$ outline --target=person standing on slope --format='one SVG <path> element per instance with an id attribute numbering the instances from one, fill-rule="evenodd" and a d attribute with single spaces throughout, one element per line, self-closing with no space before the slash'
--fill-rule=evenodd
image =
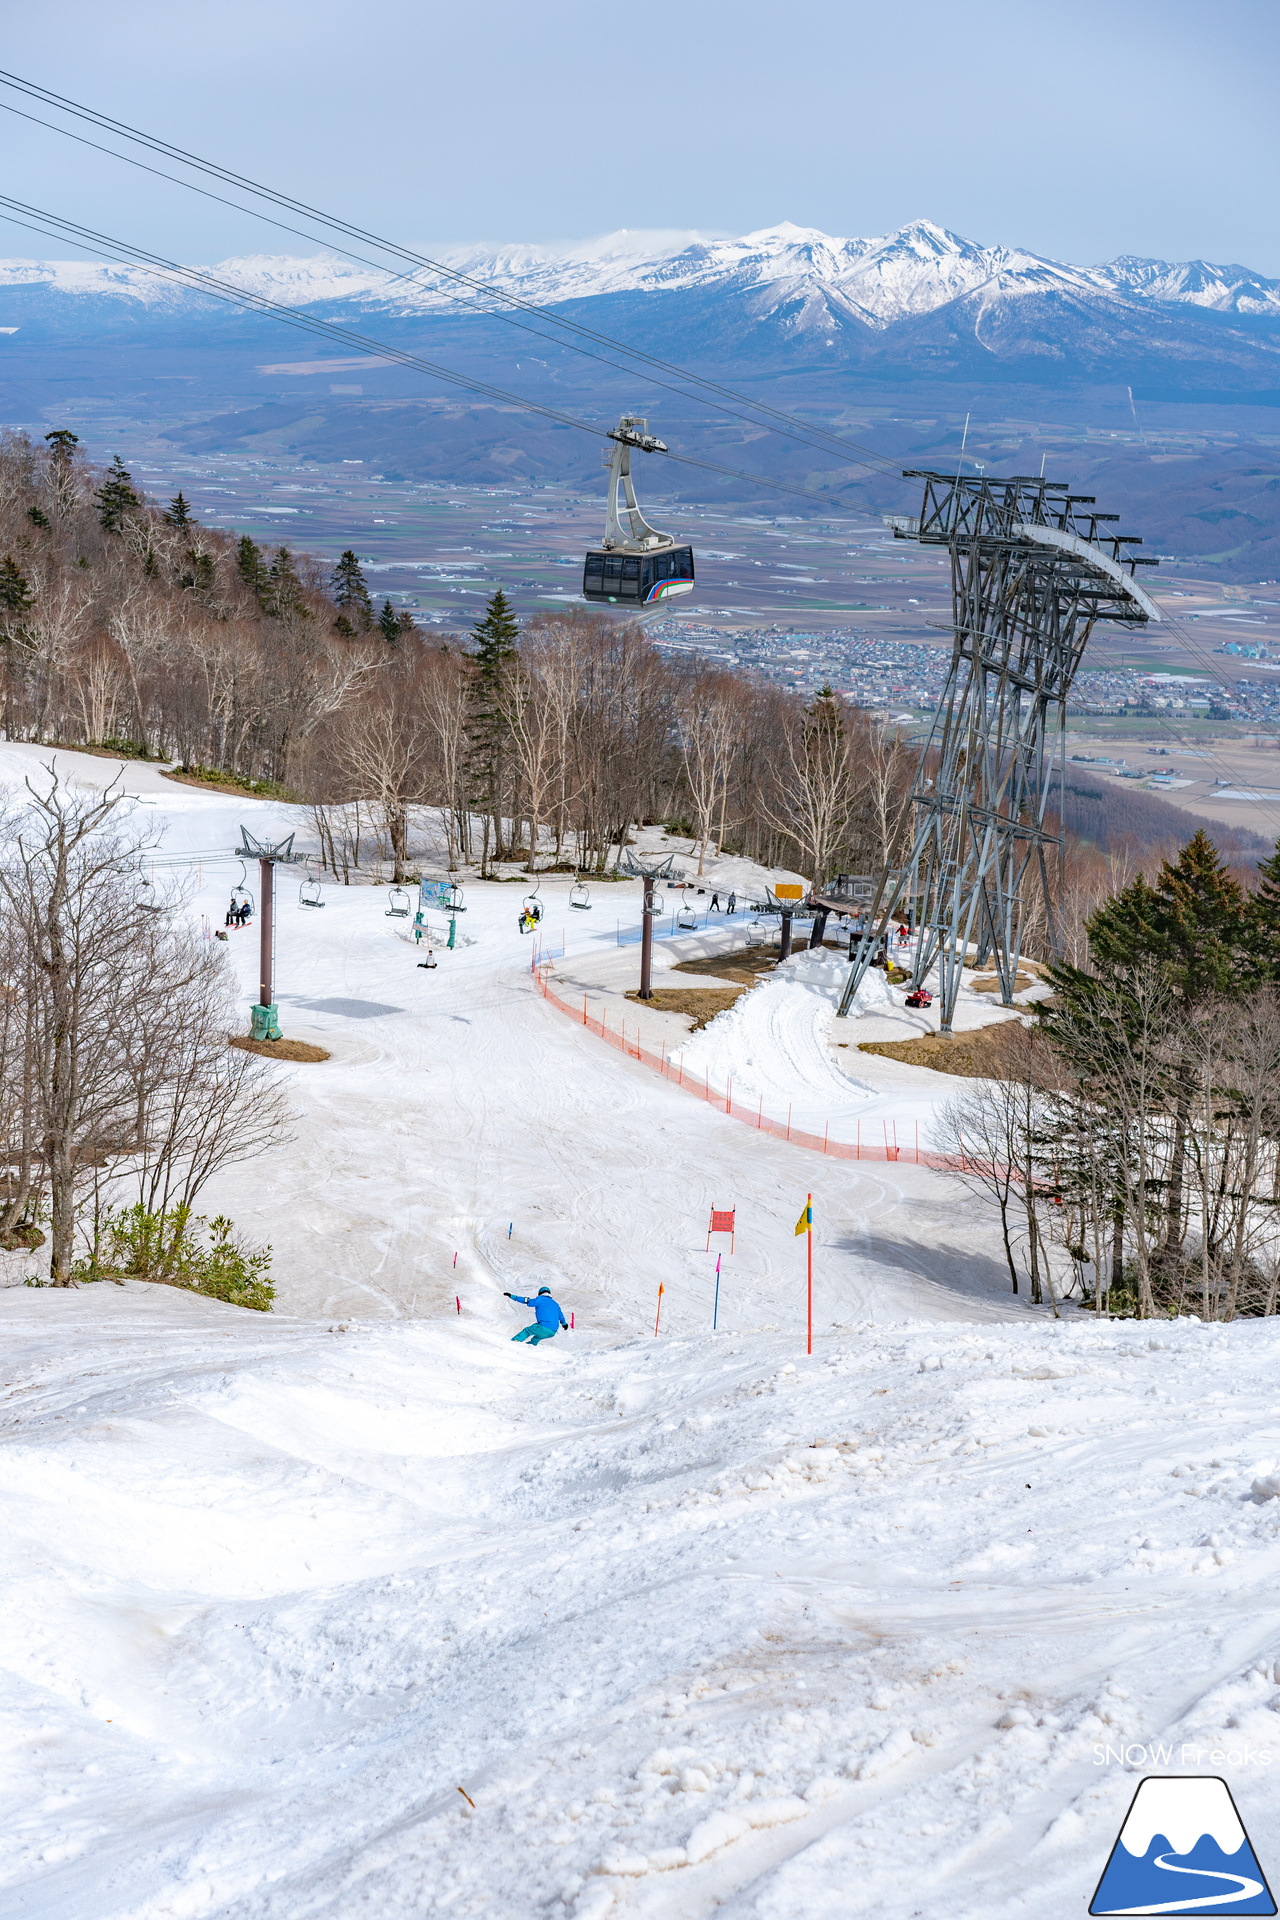
<path id="1" fill-rule="evenodd" d="M 535 1312 L 535 1321 L 512 1336 L 515 1342 L 529 1342 L 535 1345 L 554 1336 L 561 1329 L 567 1330 L 568 1324 L 558 1303 L 552 1298 L 549 1288 L 543 1286 L 533 1297 L 519 1296 L 506 1292 L 506 1297 L 520 1304 L 532 1306 Z"/>

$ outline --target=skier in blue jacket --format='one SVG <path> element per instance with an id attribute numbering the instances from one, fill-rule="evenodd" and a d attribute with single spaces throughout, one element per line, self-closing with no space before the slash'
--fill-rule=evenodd
<path id="1" fill-rule="evenodd" d="M 520 1296 L 507 1292 L 505 1297 L 534 1308 L 536 1320 L 513 1336 L 515 1342 L 528 1342 L 535 1345 L 543 1340 L 551 1338 L 561 1329 L 567 1330 L 568 1324 L 558 1303 L 552 1298 L 549 1288 L 544 1286 L 532 1297 Z"/>

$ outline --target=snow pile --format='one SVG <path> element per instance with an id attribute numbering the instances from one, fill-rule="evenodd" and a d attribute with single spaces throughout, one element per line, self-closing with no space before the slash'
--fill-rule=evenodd
<path id="1" fill-rule="evenodd" d="M 1280 1843 L 1280 1814 L 1261 1754 L 1280 1748 L 1280 1673 L 1269 1653 L 1280 1510 L 1247 1498 L 1272 1415 L 1280 1328 L 1174 1323 L 1154 1346 L 1145 1327 L 1099 1323 L 852 1329 L 804 1357 L 802 1331 L 621 1343 L 581 1334 L 529 1353 L 464 1321 L 335 1330 L 131 1284 L 68 1296 L 19 1290 L 0 1296 L 9 1377 L 0 1501 L 6 1542 L 0 1730 L 16 1764 L 6 1783 L 8 1910 L 79 1919 L 471 1914 L 491 1920 L 711 1913 L 775 1920 L 945 1912 L 957 1920 L 1079 1913 L 1103 1866 L 1147 1749 L 1165 1742 L 1190 1770 L 1226 1773 L 1262 1858 Z"/>
<path id="2" fill-rule="evenodd" d="M 820 1133 L 829 1126 L 831 1138 L 855 1138 L 858 1119 L 879 1111 L 883 1103 L 868 1084 L 840 1065 L 834 1046 L 835 1011 L 849 974 L 845 956 L 822 948 L 796 953 L 687 1041 L 676 1055 L 686 1074 L 724 1091 L 732 1081 L 733 1098 L 758 1102 L 771 1117 L 784 1119 L 790 1107 L 795 1128 Z M 882 971 L 872 968 L 860 986 L 854 1006 L 859 1013 L 896 1007 L 900 1004 Z M 905 1096 L 894 1104 L 914 1121 L 916 1106 Z"/>

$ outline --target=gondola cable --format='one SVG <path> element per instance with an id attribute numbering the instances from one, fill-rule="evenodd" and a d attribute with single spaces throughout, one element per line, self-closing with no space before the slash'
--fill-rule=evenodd
<path id="1" fill-rule="evenodd" d="M 219 280 L 199 269 L 187 267 L 122 240 L 0 194 L 0 208 L 15 209 L 33 218 L 19 220 L 12 211 L 3 215 L 11 224 L 80 246 L 86 252 L 105 246 L 131 257 L 133 263 L 147 271 L 234 306 L 260 312 L 296 328 L 378 358 L 409 366 L 483 397 L 538 414 L 603 440 L 613 437 L 610 431 L 515 393 L 454 372 L 440 364 L 294 308 L 288 308 L 259 294 Z M 818 503 L 827 509 L 865 517 L 865 509 L 853 508 L 816 492 L 685 455 L 667 453 L 667 457 L 681 464 Z"/>
<path id="2" fill-rule="evenodd" d="M 857 455 L 858 462 L 899 480 L 901 464 L 846 437 L 806 423 L 697 374 L 521 298 L 509 290 L 492 286 L 445 264 L 336 217 L 139 130 L 0 69 L 0 83 L 194 169 L 351 237 L 381 248 L 490 299 L 498 299 L 523 312 L 627 356 L 645 369 L 653 367 L 755 411 L 760 418 L 749 419 L 750 424 L 760 425 L 823 451 Z M 215 194 L 114 151 L 0 101 L 0 107 L 55 132 L 241 212 L 321 244 L 331 244 Z M 566 346 L 595 360 L 602 357 L 513 319 L 510 314 L 497 313 L 493 316 L 547 341 Z M 337 247 L 337 251 L 387 273 L 393 281 L 414 279 Z M 701 404 L 713 404 L 684 389 L 667 388 Z"/>
<path id="3" fill-rule="evenodd" d="M 512 405 L 598 438 L 615 438 L 611 432 L 504 389 L 457 374 L 442 365 L 338 326 L 299 309 L 285 307 L 265 297 L 163 257 L 35 207 L 0 195 L 0 205 L 34 216 L 31 220 L 15 219 L 12 212 L 6 216 L 12 224 L 60 240 L 70 240 L 84 250 L 105 245 L 132 256 L 135 263 L 144 270 L 188 286 L 226 304 L 249 307 L 301 330 L 336 341 L 359 351 L 430 373 L 435 377 L 482 397 Z M 170 153 L 176 158 L 216 177 L 227 179 L 280 205 L 296 206 L 322 223 L 364 238 L 469 286 L 475 291 L 503 298 L 522 310 L 543 317 L 543 311 L 502 290 L 487 288 L 483 284 L 438 263 L 336 220 L 244 178 L 169 146 L 120 123 L 21 81 L 15 76 L 0 72 L 0 83 L 14 86 L 34 97 L 45 98 L 62 109 L 110 128 L 155 150 Z M 642 353 L 606 336 L 563 320 L 561 316 L 547 314 L 549 318 L 571 330 L 597 340 L 646 363 L 674 372 L 715 392 L 731 397 L 787 423 L 786 428 L 772 428 L 803 444 L 818 446 L 815 439 L 803 439 L 789 429 L 803 425 L 791 417 L 735 394 L 732 390 Z M 829 511 L 856 512 L 860 511 L 812 490 L 682 454 L 673 454 L 663 447 L 664 453 L 679 464 L 818 503 Z M 315 239 L 253 210 L 241 207 L 189 182 L 185 182 L 93 142 L 0 102 L 5 109 L 77 141 L 218 202 L 307 238 Z M 1179 635 L 1190 653 L 1213 672 L 1212 664 L 1186 629 L 1171 616 L 1167 616 L 1171 626 Z M 883 457 L 858 448 L 858 462 L 901 479 L 900 469 L 885 464 Z M 819 429 L 812 430 L 842 450 L 852 450 L 858 445 Z M 509 314 L 497 316 L 540 338 L 553 338 L 513 320 Z M 411 280 L 413 275 L 395 274 L 378 263 L 363 262 L 387 273 L 389 280 Z M 1251 723 L 1260 731 L 1276 733 L 1275 726 L 1263 721 Z M 669 390 L 708 405 L 698 395 L 674 388 Z M 38 221 L 49 221 L 58 231 L 39 225 Z M 358 259 L 362 257 L 347 252 L 347 257 Z M 599 355 L 587 354 L 589 358 L 600 359 Z"/>

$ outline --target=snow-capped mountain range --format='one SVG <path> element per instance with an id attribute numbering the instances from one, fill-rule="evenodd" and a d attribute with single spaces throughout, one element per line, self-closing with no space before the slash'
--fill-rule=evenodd
<path id="1" fill-rule="evenodd" d="M 983 291 L 992 299 L 1055 293 L 1086 301 L 1118 298 L 1147 305 L 1189 306 L 1222 314 L 1280 317 L 1280 282 L 1240 266 L 1195 261 L 1174 263 L 1126 255 L 1102 266 L 1076 267 L 1018 248 L 980 246 L 925 219 L 878 238 L 839 238 L 786 222 L 732 240 L 694 233 L 617 233 L 573 247 L 514 245 L 452 247 L 436 254 L 441 263 L 498 294 L 512 293 L 539 306 L 623 294 L 719 290 L 770 296 L 777 303 L 811 300 L 830 313 L 878 331 Z M 488 304 L 484 295 L 424 268 L 408 278 L 324 254 L 311 257 L 256 255 L 228 259 L 207 270 L 219 279 L 291 307 L 335 302 L 404 315 L 467 312 Z M 74 297 L 105 296 L 165 309 L 184 305 L 194 296 L 135 266 L 69 261 L 0 261 L 0 305 L 9 290 L 43 288 Z"/>

